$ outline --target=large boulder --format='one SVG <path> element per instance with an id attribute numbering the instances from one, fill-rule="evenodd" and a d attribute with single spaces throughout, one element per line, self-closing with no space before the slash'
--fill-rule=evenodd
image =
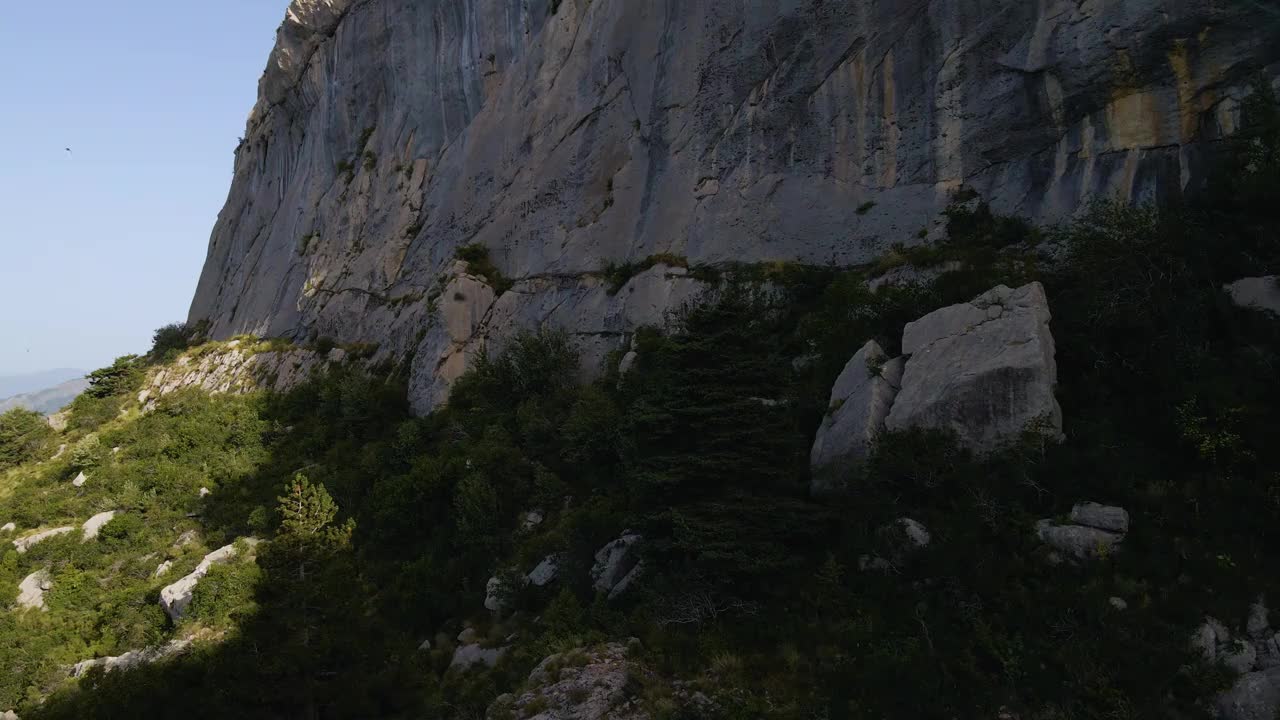
<path id="1" fill-rule="evenodd" d="M 192 599 L 194 591 L 199 582 L 214 565 L 231 562 L 239 553 L 234 543 L 223 547 L 205 556 L 194 571 L 172 584 L 162 589 L 160 595 L 160 605 L 174 622 L 181 620 Z M 257 541 L 247 540 L 251 545 Z"/>
<path id="2" fill-rule="evenodd" d="M 819 429 L 811 450 L 810 463 L 814 473 L 812 488 L 814 494 L 826 494 L 839 489 L 839 473 L 826 471 L 834 466 L 845 466 L 861 462 L 868 456 L 877 437 L 882 431 L 902 381 L 903 359 L 889 359 L 878 343 L 869 340 L 849 361 L 833 386 L 826 416 Z"/>
<path id="3" fill-rule="evenodd" d="M 1061 410 L 1054 395 L 1057 378 L 1054 341 L 1049 328 L 1050 310 L 1042 285 L 1037 282 L 1015 289 L 999 286 L 966 303 L 943 308 L 907 325 L 903 333 L 902 352 L 908 356 L 899 393 L 884 424 L 893 432 L 910 428 L 938 428 L 953 431 L 963 445 L 980 452 L 996 449 L 1021 436 L 1026 429 L 1035 429 L 1056 439 L 1062 436 Z"/>
<path id="4" fill-rule="evenodd" d="M 640 577 L 644 570 L 637 546 L 643 540 L 640 535 L 627 532 L 618 539 L 602 547 L 595 555 L 595 561 L 591 573 L 595 589 L 612 599 L 622 594 Z"/>
<path id="5" fill-rule="evenodd" d="M 1241 307 L 1264 311 L 1280 315 L 1280 276 L 1257 277 L 1244 278 L 1228 285 L 1224 288 L 1235 304 Z"/>
<path id="6" fill-rule="evenodd" d="M 77 528 L 71 527 L 61 527 L 39 532 L 14 540 L 13 544 L 19 553 L 25 553 L 33 546 L 51 538 L 66 534 L 73 532 Z"/>
<path id="7" fill-rule="evenodd" d="M 1225 624 L 1209 616 L 1191 637 L 1191 646 L 1207 664 L 1220 663 L 1239 675 L 1235 683 L 1213 701 L 1220 720 L 1274 720 L 1280 716 L 1280 635 L 1270 625 L 1269 614 L 1262 598 L 1251 605 L 1243 633 L 1233 634 Z"/>
<path id="8" fill-rule="evenodd" d="M 116 511 L 109 511 L 94 515 L 82 525 L 82 537 L 84 541 L 95 539 L 98 535 L 102 527 L 111 521 L 116 515 Z"/>
<path id="9" fill-rule="evenodd" d="M 540 588 L 546 586 L 555 581 L 559 573 L 560 557 L 554 554 L 548 556 L 531 571 L 526 576 L 526 582 Z"/>
<path id="10" fill-rule="evenodd" d="M 477 665 L 492 668 L 503 658 L 509 649 L 505 647 L 486 648 L 477 643 L 473 643 L 460 646 L 455 651 L 450 663 L 450 669 L 465 670 Z"/>
<path id="11" fill-rule="evenodd" d="M 1241 676 L 1232 687 L 1217 697 L 1214 706 L 1221 720 L 1275 720 L 1280 714 L 1280 667 L 1275 667 L 1267 670 L 1248 673 Z"/>
<path id="12" fill-rule="evenodd" d="M 42 569 L 27 576 L 19 585 L 19 593 L 16 603 L 19 608 L 28 609 L 46 609 L 44 597 L 46 592 L 52 588 L 52 577 L 47 569 Z"/>

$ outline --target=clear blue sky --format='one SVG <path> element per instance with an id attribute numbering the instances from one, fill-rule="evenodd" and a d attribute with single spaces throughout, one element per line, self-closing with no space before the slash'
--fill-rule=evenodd
<path id="1" fill-rule="evenodd" d="M 288 0 L 218 0 L 214 2 L 63 0 L 59 2 L 8 2 L 0 15 L 0 376 L 58 367 L 97 368 L 121 354 L 147 351 L 154 328 L 185 318 L 215 218 L 229 191 L 234 150 L 256 96 L 257 85 Z"/>

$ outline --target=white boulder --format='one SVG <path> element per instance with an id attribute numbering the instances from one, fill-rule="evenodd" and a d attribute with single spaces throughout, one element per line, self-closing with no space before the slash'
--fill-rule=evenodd
<path id="1" fill-rule="evenodd" d="M 480 665 L 491 668 L 496 666 L 498 662 L 506 653 L 508 648 L 504 647 L 496 648 L 485 648 L 478 644 L 462 645 L 456 649 L 450 663 L 450 668 L 464 670 L 476 665 Z"/>
<path id="2" fill-rule="evenodd" d="M 154 573 L 153 577 L 158 578 L 168 574 L 172 570 L 173 562 L 170 560 L 166 560 L 157 567 Z"/>
<path id="3" fill-rule="evenodd" d="M 180 621 L 192 599 L 194 591 L 199 582 L 214 565 L 227 563 L 233 560 L 238 553 L 236 546 L 231 543 L 205 556 L 195 570 L 174 583 L 162 589 L 160 595 L 160 605 L 174 622 Z M 251 541 L 252 545 L 257 541 Z"/>
<path id="4" fill-rule="evenodd" d="M 0 532 L 5 532 L 9 533 L 16 532 L 17 528 L 16 523 L 10 522 L 0 527 Z"/>
<path id="5" fill-rule="evenodd" d="M 1055 558 L 1061 553 L 1077 561 L 1107 557 L 1124 539 L 1129 527 L 1129 515 L 1123 508 L 1087 502 L 1075 504 L 1066 524 L 1047 519 L 1039 521 L 1036 526 L 1036 534 L 1040 540 L 1055 550 Z"/>
<path id="6" fill-rule="evenodd" d="M 526 582 L 536 587 L 545 587 L 556 579 L 559 569 L 559 559 L 557 555 L 549 555 L 526 576 Z"/>
<path id="7" fill-rule="evenodd" d="M 19 553 L 25 553 L 32 547 L 37 544 L 51 538 L 72 532 L 77 528 L 71 527 L 60 527 L 31 534 L 13 541 L 13 544 Z"/>
<path id="8" fill-rule="evenodd" d="M 19 585 L 19 594 L 16 602 L 19 608 L 28 609 L 46 609 L 44 598 L 45 593 L 52 588 L 52 577 L 47 569 L 42 569 L 27 576 Z"/>
<path id="9" fill-rule="evenodd" d="M 1129 526 L 1129 515 L 1122 507 L 1106 506 L 1092 502 L 1075 504 L 1070 515 L 1071 522 L 1075 524 L 1115 533 L 1124 534 L 1128 532 Z"/>
<path id="10" fill-rule="evenodd" d="M 82 487 L 85 485 L 88 479 L 84 472 L 82 471 L 72 480 L 72 485 L 77 488 Z"/>
<path id="11" fill-rule="evenodd" d="M 962 444 L 976 451 L 991 451 L 1021 436 L 1026 429 L 1035 429 L 1059 440 L 1062 436 L 1062 413 L 1054 395 L 1057 379 L 1054 341 L 1048 326 L 1051 315 L 1042 284 L 1035 282 L 1013 290 L 1001 285 L 967 303 L 943 308 L 905 326 L 901 351 L 908 356 L 899 391 L 884 425 L 892 432 L 912 428 L 937 428 L 953 430 Z"/>
<path id="12" fill-rule="evenodd" d="M 116 516 L 116 511 L 109 511 L 94 515 L 82 525 L 83 540 L 88 541 L 96 538 L 102 528 Z"/>
<path id="13" fill-rule="evenodd" d="M 73 678 L 82 677 L 94 668 L 102 667 L 106 673 L 116 670 L 128 670 L 143 665 L 149 664 L 181 654 L 191 646 L 191 640 L 173 640 L 161 646 L 140 650 L 130 651 L 120 656 L 98 658 L 81 661 L 72 666 L 70 674 Z"/>
<path id="14" fill-rule="evenodd" d="M 828 494 L 839 489 L 839 473 L 823 472 L 834 465 L 853 465 L 861 462 L 868 456 L 877 437 L 882 431 L 901 384 L 904 362 L 901 358 L 890 360 L 878 343 L 869 340 L 849 361 L 833 386 L 826 415 L 817 433 L 810 455 L 810 464 L 813 471 L 812 491 L 816 495 Z"/>

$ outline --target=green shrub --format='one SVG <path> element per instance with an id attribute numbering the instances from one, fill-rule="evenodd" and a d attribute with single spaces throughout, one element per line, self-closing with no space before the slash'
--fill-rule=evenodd
<path id="1" fill-rule="evenodd" d="M 482 278 L 492 287 L 497 295 L 502 295 L 514 285 L 513 281 L 505 277 L 491 260 L 488 248 L 479 244 L 470 244 L 458 248 L 456 258 L 468 263 L 470 273 Z"/>
<path id="2" fill-rule="evenodd" d="M 41 458 L 46 455 L 53 442 L 55 434 L 44 417 L 38 413 L 19 408 L 14 408 L 0 415 L 0 471 Z"/>

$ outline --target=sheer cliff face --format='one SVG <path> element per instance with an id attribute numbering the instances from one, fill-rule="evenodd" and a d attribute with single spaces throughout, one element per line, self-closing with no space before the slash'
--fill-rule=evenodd
<path id="1" fill-rule="evenodd" d="M 1091 196 L 1174 197 L 1198 182 L 1215 142 L 1234 130 L 1239 99 L 1259 70 L 1275 78 L 1280 44 L 1267 9 L 1244 0 L 521 0 L 295 0 L 282 27 L 236 160 L 234 184 L 213 235 L 190 318 L 211 320 L 218 337 L 240 332 L 378 343 L 383 357 L 412 358 L 414 403 L 428 411 L 484 341 L 499 343 L 520 327 L 559 326 L 578 337 L 590 365 L 621 345 L 637 324 L 661 322 L 664 310 L 697 294 L 697 282 L 660 265 L 612 296 L 594 274 L 606 264 L 668 253 L 698 264 L 784 260 L 851 265 L 872 259 L 893 242 L 913 242 L 922 229 L 939 233 L 939 212 L 960 187 L 973 188 L 1001 211 L 1049 221 L 1070 214 Z M 515 287 L 499 296 L 452 262 L 458 246 L 482 243 Z"/>

